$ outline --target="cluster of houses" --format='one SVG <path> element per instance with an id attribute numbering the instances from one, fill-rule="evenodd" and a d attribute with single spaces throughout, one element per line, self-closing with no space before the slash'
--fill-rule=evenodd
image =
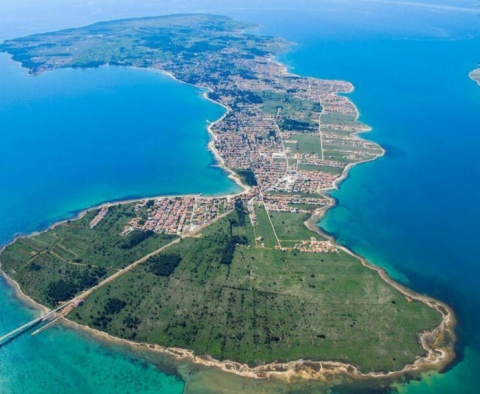
<path id="1" fill-rule="evenodd" d="M 121 234 L 125 235 L 135 230 L 153 231 L 159 233 L 177 235 L 184 232 L 190 224 L 190 220 L 195 204 L 196 197 L 170 197 L 145 200 L 139 203 L 135 204 L 134 209 L 138 216 L 129 221 Z"/>
<path id="2" fill-rule="evenodd" d="M 327 160 L 321 159 L 319 155 L 317 154 L 310 154 L 302 153 L 304 154 L 299 154 L 298 159 L 300 164 L 304 164 L 309 165 L 321 167 L 339 168 L 343 168 L 345 167 L 345 163 L 333 160 Z"/>
<path id="3" fill-rule="evenodd" d="M 355 107 L 352 103 L 347 97 L 339 95 L 332 94 L 328 94 L 328 95 L 324 97 L 322 101 L 323 109 L 323 115 L 336 114 L 349 115 L 353 118 L 358 114 Z"/>
<path id="4" fill-rule="evenodd" d="M 311 253 L 319 253 L 338 252 L 338 248 L 336 246 L 332 245 L 330 241 L 318 241 L 313 237 L 309 240 L 305 240 L 300 243 L 295 245 L 294 249 L 302 252 Z"/>
<path id="5" fill-rule="evenodd" d="M 216 124 L 213 130 L 216 136 L 215 147 L 229 168 L 236 169 L 249 169 L 253 171 L 256 179 L 261 188 L 265 190 L 284 174 L 286 169 L 286 162 L 276 160 L 274 153 L 282 150 L 281 140 L 277 135 L 277 126 L 274 116 L 266 114 L 258 106 L 227 115 L 220 123 Z"/>
<path id="6" fill-rule="evenodd" d="M 317 196 L 321 191 L 331 187 L 337 176 L 322 168 L 344 168 L 349 161 L 357 161 L 360 157 L 374 151 L 374 145 L 360 139 L 352 133 L 365 129 L 362 125 L 354 122 L 357 115 L 356 109 L 349 99 L 336 93 L 349 92 L 353 89 L 352 85 L 343 81 L 330 81 L 299 77 L 289 74 L 282 65 L 274 61 L 262 51 L 257 54 L 245 56 L 245 47 L 231 45 L 205 56 L 198 62 L 194 57 L 183 62 L 160 61 L 152 66 L 168 71 L 178 78 L 208 89 L 210 97 L 224 105 L 230 109 L 221 120 L 210 126 L 214 136 L 214 146 L 226 166 L 234 170 L 249 170 L 253 172 L 254 178 L 249 191 L 235 198 L 245 201 L 252 224 L 256 224 L 255 202 L 263 202 L 269 211 L 298 213 L 311 212 L 313 207 L 325 205 L 328 201 Z M 138 215 L 125 227 L 124 234 L 137 229 L 173 234 L 183 234 L 212 222 L 222 213 L 234 209 L 235 199 L 197 197 L 157 198 L 137 205 Z M 297 134 L 318 135 L 322 153 L 293 152 L 286 146 Z M 313 238 L 295 246 L 297 250 L 316 253 L 334 250 L 328 241 L 318 241 Z M 324 156 L 325 146 L 330 153 L 338 150 L 339 154 Z M 299 165 L 307 165 L 319 168 L 303 167 Z"/>
<path id="7" fill-rule="evenodd" d="M 209 223 L 216 219 L 220 214 L 231 211 L 234 207 L 234 199 L 229 197 L 223 198 L 215 198 L 195 196 L 188 196 L 180 197 L 164 197 L 140 201 L 134 205 L 134 210 L 136 217 L 130 220 L 123 230 L 122 235 L 126 235 L 135 230 L 152 231 L 163 234 L 180 235 L 191 232 L 199 227 Z"/>
<path id="8" fill-rule="evenodd" d="M 322 190 L 331 188 L 333 183 L 337 176 L 329 173 L 318 171 L 296 170 L 292 170 L 287 174 L 278 182 L 275 185 L 272 189 L 272 191 L 283 193 L 317 194 L 322 192 Z"/>
<path id="9" fill-rule="evenodd" d="M 94 228 L 104 219 L 108 212 L 109 208 L 108 206 L 103 206 L 98 212 L 95 217 L 91 220 L 90 224 L 90 228 Z"/>
<path id="10" fill-rule="evenodd" d="M 197 198 L 196 204 L 192 216 L 189 231 L 192 231 L 215 220 L 221 213 L 227 212 L 231 211 L 234 207 L 234 203 L 232 198 Z"/>
<path id="11" fill-rule="evenodd" d="M 317 171 L 312 171 L 298 170 L 295 181 L 292 188 L 292 192 L 299 193 L 308 193 L 313 194 L 321 192 L 322 190 L 330 188 L 337 176 L 328 173 Z"/>
<path id="12" fill-rule="evenodd" d="M 327 205 L 328 200 L 323 198 L 307 197 L 303 197 L 298 194 L 266 194 L 263 198 L 268 210 L 274 212 L 308 213 L 312 213 L 312 209 L 309 207 L 315 206 L 315 207 Z M 297 207 L 300 206 L 308 206 L 308 209 Z"/>

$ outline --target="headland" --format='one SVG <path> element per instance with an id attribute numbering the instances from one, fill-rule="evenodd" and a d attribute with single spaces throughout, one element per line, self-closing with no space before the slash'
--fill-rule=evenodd
<path id="1" fill-rule="evenodd" d="M 321 379 L 343 374 L 359 379 L 384 378 L 408 372 L 442 368 L 453 356 L 453 313 L 445 304 L 415 293 L 391 280 L 383 269 L 373 266 L 320 231 L 315 223 L 335 202 L 326 192 L 340 184 L 352 166 L 383 156 L 383 148 L 358 136 L 370 128 L 358 122 L 358 111 L 348 98 L 342 95 L 354 89 L 348 82 L 307 78 L 292 74 L 274 58 L 290 45 L 278 38 L 246 34 L 252 26 L 219 16 L 197 14 L 115 21 L 7 41 L 0 46 L 34 75 L 64 67 L 96 67 L 109 64 L 160 70 L 183 82 L 207 89 L 206 97 L 226 108 L 225 116 L 208 126 L 213 139 L 209 145 L 219 162 L 244 189 L 241 194 L 221 197 L 187 196 L 160 197 L 106 205 L 85 212 L 80 218 L 62 223 L 40 234 L 16 240 L 1 253 L 2 269 L 17 282 L 24 293 L 41 304 L 52 307 L 74 298 L 85 298 L 83 304 L 70 312 L 69 319 L 104 335 L 251 378 L 277 377 L 289 379 L 294 376 Z"/>

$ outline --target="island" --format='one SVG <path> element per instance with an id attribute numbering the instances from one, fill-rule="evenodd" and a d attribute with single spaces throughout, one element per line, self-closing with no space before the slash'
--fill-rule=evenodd
<path id="1" fill-rule="evenodd" d="M 69 301 L 68 320 L 109 336 L 246 376 L 261 378 L 286 374 L 320 379 L 338 372 L 361 378 L 392 376 L 410 371 L 443 367 L 453 357 L 453 312 L 441 302 L 416 293 L 395 282 L 385 272 L 341 245 L 317 227 L 317 221 L 336 202 L 327 193 L 345 179 L 351 166 L 376 159 L 384 154 L 382 147 L 357 135 L 370 129 L 358 121 L 358 110 L 344 94 L 354 90 L 349 82 L 316 79 L 295 75 L 275 59 L 292 45 L 283 39 L 255 34 L 252 25 L 219 15 L 189 14 L 113 21 L 6 41 L 0 48 L 34 75 L 62 68 L 121 66 L 153 69 L 205 90 L 205 97 L 226 108 L 223 117 L 209 125 L 210 147 L 223 169 L 244 189 L 240 194 L 215 197 L 199 195 L 159 197 L 107 204 L 85 211 L 79 218 L 60 223 L 39 234 L 18 238 L 0 254 L 2 270 L 19 285 L 24 294 L 50 309 Z"/>
<path id="2" fill-rule="evenodd" d="M 472 80 L 476 82 L 477 82 L 478 85 L 480 85 L 480 68 L 476 68 L 478 69 L 473 70 L 469 75 Z"/>

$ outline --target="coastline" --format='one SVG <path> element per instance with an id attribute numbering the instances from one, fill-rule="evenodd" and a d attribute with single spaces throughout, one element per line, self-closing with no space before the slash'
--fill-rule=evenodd
<path id="1" fill-rule="evenodd" d="M 289 380 L 295 377 L 300 377 L 310 379 L 324 379 L 331 375 L 345 374 L 356 379 L 363 379 L 395 377 L 411 372 L 420 372 L 432 369 L 440 369 L 454 358 L 453 346 L 443 348 L 439 345 L 446 335 L 450 335 L 451 343 L 455 342 L 455 334 L 453 330 L 456 322 L 451 308 L 439 301 L 429 297 L 421 295 L 393 280 L 383 268 L 374 265 L 344 246 L 338 244 L 332 236 L 325 232 L 317 226 L 318 221 L 323 217 L 329 209 L 336 205 L 335 199 L 322 192 L 323 196 L 329 200 L 329 204 L 324 207 L 317 209 L 305 223 L 310 229 L 324 236 L 337 247 L 359 259 L 364 266 L 377 272 L 382 279 L 406 297 L 423 303 L 430 307 L 435 309 L 442 314 L 442 323 L 432 331 L 418 334 L 419 341 L 427 355 L 416 359 L 413 364 L 407 364 L 399 371 L 361 373 L 355 365 L 334 361 L 316 361 L 298 360 L 287 363 L 273 363 L 252 367 L 232 361 L 221 361 L 208 357 L 197 356 L 190 351 L 185 349 L 169 348 L 146 343 L 139 343 L 115 337 L 90 327 L 81 325 L 64 318 L 62 319 L 74 329 L 85 330 L 112 341 L 116 341 L 138 347 L 170 355 L 180 359 L 188 359 L 195 363 L 211 367 L 216 367 L 223 371 L 246 377 L 259 379 L 272 377 Z M 207 130 L 211 138 L 207 146 L 212 152 L 218 164 L 238 186 L 244 189 L 240 193 L 216 196 L 221 197 L 234 196 L 246 193 L 250 188 L 243 184 L 239 176 L 232 170 L 226 166 L 223 159 L 219 154 L 214 145 L 216 136 L 212 129 L 215 124 L 222 121 L 231 109 L 220 103 L 209 98 L 208 91 L 203 93 L 204 98 L 225 108 L 226 112 L 218 119 L 208 125 Z M 79 211 L 75 217 L 58 221 L 41 232 L 47 231 L 62 223 L 83 217 L 88 211 L 103 207 L 140 201 L 146 198 L 129 199 L 102 203 Z M 15 296 L 42 311 L 50 310 L 25 294 L 17 283 L 2 271 L 2 274 L 15 289 Z M 382 152 L 372 158 L 356 163 L 350 163 L 343 170 L 341 176 L 334 180 L 331 187 L 323 190 L 339 189 L 340 185 L 348 176 L 349 170 L 359 164 L 375 160 L 385 154 L 385 149 L 381 146 Z M 199 87 L 179 80 L 169 73 L 155 68 L 144 69 L 166 74 L 178 82 L 185 83 L 198 89 Z M 366 129 L 353 133 L 360 140 L 364 140 L 357 134 L 371 131 L 369 127 L 365 125 Z M 286 66 L 272 59 L 283 67 L 285 74 L 292 75 Z M 198 194 L 187 194 L 185 195 L 170 195 L 173 197 L 198 196 Z M 355 108 L 357 123 L 360 115 L 356 106 L 347 98 Z M 355 89 L 350 82 L 351 90 L 347 92 L 337 92 L 331 94 L 350 93 Z M 19 235 L 11 243 L 19 238 L 37 234 L 37 232 L 27 235 Z M 150 199 L 168 196 L 146 197 Z M 3 245 L 0 251 L 4 249 L 7 245 Z"/>
<path id="2" fill-rule="evenodd" d="M 480 86 L 480 68 L 476 68 L 478 69 L 475 69 L 468 74 L 469 78 L 473 80 L 475 82 Z"/>
<path id="3" fill-rule="evenodd" d="M 220 123 L 232 109 L 227 106 L 208 97 L 208 93 L 212 91 L 207 88 L 203 88 L 178 79 L 171 73 L 162 69 L 152 68 L 142 68 L 131 66 L 127 66 L 127 68 L 138 70 L 142 70 L 160 73 L 169 77 L 176 82 L 192 87 L 198 90 L 204 90 L 202 97 L 206 100 L 225 109 L 225 113 L 221 117 L 214 121 L 209 123 L 206 129 L 210 137 L 207 147 L 212 153 L 216 162 L 215 167 L 220 168 L 228 174 L 227 177 L 243 189 L 241 192 L 234 194 L 221 194 L 220 197 L 227 197 L 241 195 L 249 192 L 250 188 L 248 185 L 243 184 L 239 176 L 235 172 L 225 165 L 225 162 L 215 147 L 216 136 L 212 129 L 215 124 Z M 149 198 L 169 197 L 165 195 L 161 195 L 163 196 L 151 197 Z M 142 200 L 143 198 L 134 200 L 137 201 Z M 117 67 L 124 67 L 126 66 L 114 66 Z M 112 65 L 105 65 L 108 66 Z"/>

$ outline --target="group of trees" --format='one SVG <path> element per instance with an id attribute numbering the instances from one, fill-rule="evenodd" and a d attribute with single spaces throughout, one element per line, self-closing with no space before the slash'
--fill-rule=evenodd
<path id="1" fill-rule="evenodd" d="M 56 305 L 61 301 L 65 301 L 71 299 L 76 294 L 77 290 L 77 286 L 73 282 L 62 279 L 50 283 L 47 289 L 46 295 L 51 304 Z"/>
<path id="2" fill-rule="evenodd" d="M 130 249 L 136 246 L 153 235 L 154 235 L 154 231 L 150 230 L 146 231 L 132 231 L 127 238 L 121 246 L 122 249 Z"/>
<path id="3" fill-rule="evenodd" d="M 62 301 L 67 301 L 74 297 L 79 292 L 85 290 L 98 284 L 99 280 L 107 275 L 106 269 L 101 267 L 95 267 L 81 273 L 75 271 L 69 272 L 65 279 L 60 279 L 49 284 L 46 291 L 46 297 L 51 304 L 55 305 Z"/>
<path id="4" fill-rule="evenodd" d="M 236 246 L 237 244 L 240 245 L 244 245 L 248 244 L 248 239 L 244 236 L 235 235 L 228 238 L 227 239 L 225 247 L 223 250 L 220 262 L 222 264 L 229 265 L 232 263 Z"/>
<path id="5" fill-rule="evenodd" d="M 109 298 L 105 306 L 105 313 L 108 314 L 114 314 L 118 313 L 127 305 L 126 302 L 117 298 Z"/>
<path id="6" fill-rule="evenodd" d="M 235 203 L 235 210 L 238 218 L 238 222 L 239 226 L 244 227 L 245 225 L 245 216 L 246 214 L 244 205 L 242 201 L 240 200 L 236 200 Z"/>
<path id="7" fill-rule="evenodd" d="M 306 131 L 310 132 L 315 131 L 315 127 L 311 124 L 309 122 L 299 121 L 294 119 L 288 118 L 284 118 L 280 123 L 280 128 L 285 131 Z"/>
<path id="8" fill-rule="evenodd" d="M 93 319 L 92 323 L 95 327 L 100 328 L 106 329 L 108 324 L 113 321 L 112 315 L 117 314 L 127 306 L 126 302 L 117 298 L 109 298 L 105 304 L 104 309 L 101 313 L 94 318 Z"/>
<path id="9" fill-rule="evenodd" d="M 175 269 L 180 263 L 182 259 L 180 255 L 172 253 L 170 254 L 161 254 L 151 257 L 148 261 L 148 266 L 150 270 L 154 275 L 167 277 L 171 275 Z"/>
<path id="10" fill-rule="evenodd" d="M 258 185 L 254 172 L 250 169 L 237 169 L 236 171 L 240 177 L 241 176 L 244 179 L 245 183 L 249 186 L 256 186 Z"/>

